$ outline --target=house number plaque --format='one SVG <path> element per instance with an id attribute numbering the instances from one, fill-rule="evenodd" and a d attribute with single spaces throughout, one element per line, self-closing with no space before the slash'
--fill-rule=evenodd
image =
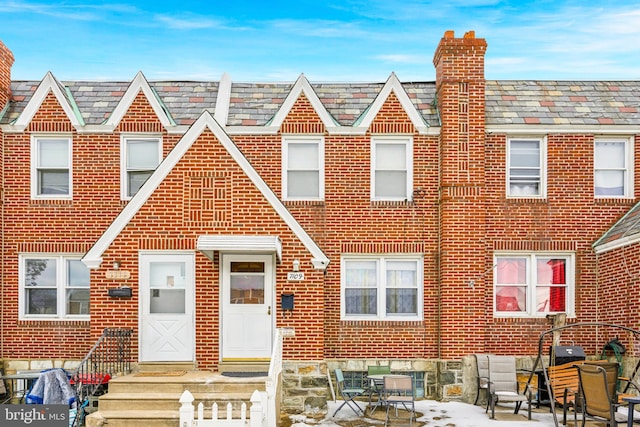
<path id="1" fill-rule="evenodd" d="M 287 278 L 287 280 L 292 281 L 300 281 L 304 280 L 304 273 L 302 272 L 289 272 Z"/>
<path id="2" fill-rule="evenodd" d="M 105 276 L 108 279 L 126 280 L 130 278 L 130 272 L 126 270 L 107 270 Z"/>

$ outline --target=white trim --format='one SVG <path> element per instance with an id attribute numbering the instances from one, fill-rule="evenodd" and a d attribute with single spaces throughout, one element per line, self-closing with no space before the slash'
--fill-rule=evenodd
<path id="1" fill-rule="evenodd" d="M 421 254 L 407 253 L 396 253 L 392 254 L 342 254 L 340 262 L 340 320 L 364 320 L 387 321 L 422 321 L 424 318 L 424 303 L 423 299 L 424 291 L 424 256 Z M 377 314 L 371 315 L 356 314 L 346 315 L 346 280 L 347 276 L 345 263 L 349 261 L 364 261 L 375 262 L 376 266 Z M 388 261 L 400 261 L 416 263 L 416 315 L 387 315 L 386 310 L 386 296 L 387 282 L 386 275 L 382 274 L 386 271 Z"/>
<path id="2" fill-rule="evenodd" d="M 30 146 L 30 196 L 32 200 L 73 200 L 73 144 L 71 135 L 55 134 L 32 134 Z M 68 181 L 69 189 L 68 194 L 61 195 L 51 194 L 38 194 L 38 162 L 39 158 L 38 153 L 39 140 L 65 140 L 67 143 Z"/>
<path id="3" fill-rule="evenodd" d="M 410 136 L 372 136 L 370 142 L 370 197 L 371 201 L 411 201 L 413 196 L 413 138 Z M 389 143 L 399 145 L 405 145 L 405 154 L 406 180 L 405 197 L 382 197 L 377 195 L 375 191 L 376 175 L 377 170 L 375 166 L 377 151 L 376 147 L 378 143 Z"/>
<path id="4" fill-rule="evenodd" d="M 624 137 L 616 137 L 611 135 L 606 137 L 600 136 L 595 136 L 593 143 L 593 154 L 594 158 L 593 165 L 593 192 L 594 198 L 599 200 L 606 199 L 632 199 L 634 196 L 634 142 L 633 138 L 628 136 Z M 597 195 L 595 183 L 596 175 L 596 147 L 599 142 L 624 142 L 624 160 L 625 164 L 624 173 L 624 195 Z"/>
<path id="5" fill-rule="evenodd" d="M 173 127 L 170 119 L 160 103 L 155 93 L 154 93 L 142 72 L 138 72 L 132 81 L 127 90 L 114 110 L 104 125 L 115 129 L 129 109 L 139 92 L 142 91 L 146 98 L 162 125 L 167 129 Z"/>
<path id="6" fill-rule="evenodd" d="M 505 150 L 506 154 L 505 177 L 505 194 L 507 199 L 547 199 L 547 136 L 526 136 L 510 135 L 506 140 L 506 145 Z M 511 141 L 538 141 L 540 145 L 539 147 L 540 176 L 540 190 L 539 194 L 533 195 L 512 195 L 510 188 L 510 180 L 511 176 L 510 172 L 511 164 Z"/>
<path id="7" fill-rule="evenodd" d="M 74 315 L 66 313 L 66 290 L 69 289 L 66 285 L 64 277 L 67 272 L 66 261 L 71 260 L 80 261 L 82 255 L 70 253 L 46 253 L 38 252 L 36 253 L 19 253 L 18 258 L 19 263 L 18 270 L 19 293 L 18 298 L 19 311 L 18 309 L 19 320 L 36 320 L 59 321 L 85 321 L 90 319 L 90 314 L 82 314 Z M 56 309 L 57 313 L 53 315 L 44 314 L 40 315 L 36 314 L 28 314 L 25 312 L 26 306 L 26 287 L 24 282 L 25 276 L 25 262 L 29 259 L 53 259 L 56 263 L 56 281 L 55 285 L 56 293 Z M 73 289 L 85 289 L 89 291 L 91 287 L 90 283 L 88 287 L 76 287 Z M 29 289 L 38 289 L 32 287 Z"/>
<path id="8" fill-rule="evenodd" d="M 640 242 L 640 235 L 636 233 L 636 234 L 616 239 L 612 241 L 605 244 L 601 244 L 593 246 L 595 254 L 600 254 Z"/>
<path id="9" fill-rule="evenodd" d="M 323 136 L 307 135 L 284 135 L 282 138 L 282 148 L 281 177 L 282 199 L 288 201 L 303 200 L 322 201 L 325 197 L 325 140 Z M 288 166 L 289 152 L 289 143 L 313 143 L 318 145 L 318 189 L 318 197 L 305 196 L 291 197 L 288 193 L 288 178 L 289 170 Z"/>
<path id="10" fill-rule="evenodd" d="M 225 127 L 228 119 L 232 82 L 229 74 L 223 73 L 219 83 L 214 115 L 214 118 L 221 126 Z"/>
<path id="11" fill-rule="evenodd" d="M 485 125 L 485 132 L 488 134 L 508 134 L 529 135 L 552 134 L 600 134 L 623 135 L 634 134 L 638 132 L 638 125 L 546 125 L 504 124 L 506 125 Z"/>
<path id="12" fill-rule="evenodd" d="M 566 285 L 566 315 L 571 318 L 576 317 L 575 308 L 576 284 L 576 260 L 575 253 L 571 252 L 527 251 L 500 251 L 494 253 L 493 260 L 493 266 L 492 295 L 493 316 L 496 318 L 543 318 L 556 312 L 538 312 L 536 308 L 536 288 L 545 284 L 536 284 L 532 282 L 535 277 L 534 271 L 537 267 L 533 264 L 537 258 L 554 257 L 567 260 L 565 271 Z M 511 258 L 509 257 L 526 259 L 527 269 L 526 273 L 527 275 L 526 284 L 522 284 L 526 287 L 526 310 L 520 312 L 502 311 L 498 312 L 496 308 L 496 297 L 498 258 Z"/>
<path id="13" fill-rule="evenodd" d="M 205 254 L 209 259 L 214 260 L 213 252 L 218 251 L 226 253 L 275 253 L 277 257 L 278 262 L 282 262 L 282 242 L 278 236 L 248 235 L 200 235 L 197 241 L 197 249 Z"/>
<path id="14" fill-rule="evenodd" d="M 52 92 L 74 128 L 79 129 L 85 126 L 76 115 L 74 109 L 69 103 L 68 99 L 61 89 L 60 85 L 51 72 L 47 72 L 33 95 L 13 126 L 16 132 L 24 132 L 24 131 L 40 108 L 41 105 L 50 91 Z"/>
<path id="15" fill-rule="evenodd" d="M 161 163 L 156 170 L 129 202 L 93 246 L 85 255 L 82 261 L 91 268 L 96 268 L 100 266 L 103 254 L 133 217 L 146 202 L 160 184 L 203 132 L 209 129 L 250 179 L 282 219 L 299 239 L 311 254 L 315 267 L 324 270 L 330 261 L 304 229 L 295 219 L 256 171 L 242 153 L 208 111 L 205 111 L 191 127 Z"/>
<path id="16" fill-rule="evenodd" d="M 132 196 L 129 197 L 127 159 L 127 142 L 134 140 L 155 140 L 158 144 L 158 157 L 157 162 L 158 166 L 162 162 L 163 148 L 163 141 L 161 135 L 153 133 L 154 134 L 145 134 L 141 133 L 139 134 L 121 134 L 120 141 L 120 194 L 121 200 L 130 200 Z"/>
<path id="17" fill-rule="evenodd" d="M 338 124 L 332 117 L 324 106 L 306 78 L 302 73 L 294 84 L 289 93 L 268 126 L 278 129 L 282 126 L 282 124 L 287 117 L 291 109 L 302 93 L 304 93 L 326 128 L 337 126 Z"/>
<path id="18" fill-rule="evenodd" d="M 396 95 L 404 110 L 415 127 L 421 134 L 428 133 L 428 126 L 424 121 L 422 117 L 410 99 L 401 83 L 398 79 L 395 73 L 391 73 L 385 84 L 374 101 L 366 111 L 359 124 L 354 127 L 367 131 L 375 118 L 391 93 L 392 92 Z"/>

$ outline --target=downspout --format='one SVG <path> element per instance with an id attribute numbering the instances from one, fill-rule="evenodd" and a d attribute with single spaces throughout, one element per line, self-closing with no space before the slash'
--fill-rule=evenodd
<path id="1" fill-rule="evenodd" d="M 4 360 L 5 351 L 4 350 L 4 317 L 7 310 L 5 310 L 5 287 L 4 272 L 6 267 L 5 262 L 5 205 L 4 201 L 5 189 L 5 136 L 3 131 L 2 135 L 0 153 L 2 159 L 0 164 L 2 176 L 0 180 L 0 264 L 0 306 L 2 309 L 2 314 L 0 314 L 0 359 Z M 0 113 L 0 119 L 2 116 Z"/>
<path id="2" fill-rule="evenodd" d="M 437 358 L 442 359 L 442 326 L 441 322 L 442 312 L 442 280 L 441 265 L 442 251 L 441 247 L 442 237 L 442 157 L 442 132 L 441 130 L 439 135 L 438 170 L 438 205 L 437 238 L 436 259 L 437 279 L 436 302 L 437 306 L 436 317 Z M 438 93 L 436 93 L 434 99 L 434 107 L 437 114 L 439 127 L 442 129 L 442 122 L 439 108 L 438 107 Z"/>

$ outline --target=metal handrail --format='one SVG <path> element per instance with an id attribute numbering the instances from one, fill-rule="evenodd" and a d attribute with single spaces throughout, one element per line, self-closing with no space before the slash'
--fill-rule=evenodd
<path id="1" fill-rule="evenodd" d="M 116 375 L 123 375 L 131 372 L 131 343 L 132 329 L 114 328 L 105 328 L 101 336 L 83 359 L 71 376 L 71 382 L 76 391 L 79 406 L 89 398 L 103 392 L 110 378 Z"/>

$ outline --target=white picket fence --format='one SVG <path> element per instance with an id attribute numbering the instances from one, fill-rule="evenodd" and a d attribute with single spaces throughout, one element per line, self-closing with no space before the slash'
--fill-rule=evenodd
<path id="1" fill-rule="evenodd" d="M 247 419 L 247 403 L 242 403 L 240 418 L 233 418 L 231 402 L 226 405 L 226 417 L 219 419 L 219 410 L 217 402 L 212 405 L 210 419 L 204 419 L 204 406 L 202 402 L 198 404 L 197 417 L 193 402 L 195 397 L 186 389 L 180 397 L 179 427 L 276 427 L 279 410 L 280 377 L 282 370 L 282 356 L 283 336 L 292 336 L 294 331 L 287 329 L 277 329 L 268 374 L 265 386 L 266 391 L 253 391 L 250 401 L 249 415 Z"/>
<path id="2" fill-rule="evenodd" d="M 249 417 L 247 420 L 247 405 L 243 402 L 241 406 L 240 418 L 233 419 L 232 408 L 232 404 L 228 403 L 226 407 L 226 418 L 219 418 L 219 410 L 217 402 L 213 404 L 211 410 L 211 419 L 204 419 L 204 406 L 202 402 L 198 403 L 197 414 L 197 420 L 195 417 L 193 401 L 195 397 L 186 389 L 180 399 L 181 406 L 180 411 L 180 427 L 268 427 L 267 421 L 268 417 L 267 393 L 255 390 L 251 397 L 251 405 Z"/>

